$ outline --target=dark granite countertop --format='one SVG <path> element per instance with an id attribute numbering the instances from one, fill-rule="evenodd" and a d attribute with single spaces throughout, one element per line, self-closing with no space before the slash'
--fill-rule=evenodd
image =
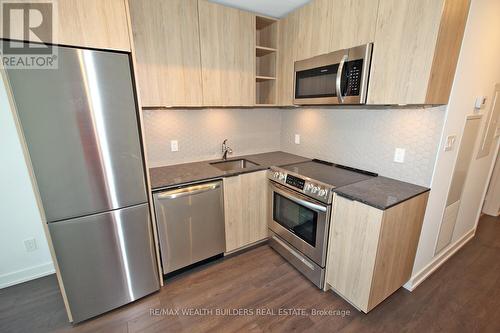
<path id="1" fill-rule="evenodd" d="M 384 210 L 396 205 L 430 190 L 429 188 L 423 187 L 389 178 L 379 176 L 377 177 L 341 187 L 335 189 L 334 192 L 343 197 L 360 202 L 379 209 Z"/>
<path id="2" fill-rule="evenodd" d="M 259 165 L 244 169 L 229 171 L 222 171 L 209 163 L 221 161 L 222 160 L 213 160 L 173 165 L 154 168 L 150 168 L 151 184 L 153 191 L 168 187 L 175 186 L 217 178 L 229 177 L 244 173 L 253 172 L 267 169 L 272 166 L 281 166 L 308 161 L 312 160 L 310 159 L 289 153 L 278 151 L 266 153 L 233 157 L 227 160 L 246 159 Z M 423 187 L 389 178 L 380 176 L 337 188 L 333 191 L 339 195 L 352 200 L 358 201 L 379 209 L 384 210 L 428 191 L 428 188 Z"/>
<path id="3" fill-rule="evenodd" d="M 278 151 L 266 153 L 247 155 L 233 157 L 227 160 L 244 159 L 256 163 L 258 166 L 232 171 L 222 171 L 209 163 L 222 160 L 213 160 L 173 165 L 154 168 L 150 168 L 151 186 L 153 191 L 158 189 L 216 178 L 234 176 L 239 174 L 268 169 L 271 166 L 282 166 L 290 164 L 298 163 L 311 160 L 310 159 L 284 152 Z"/>

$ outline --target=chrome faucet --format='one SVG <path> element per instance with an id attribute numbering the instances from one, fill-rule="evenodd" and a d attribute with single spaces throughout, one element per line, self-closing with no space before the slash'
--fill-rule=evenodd
<path id="1" fill-rule="evenodd" d="M 224 139 L 223 143 L 222 144 L 222 154 L 223 154 L 222 158 L 223 160 L 227 160 L 227 155 L 233 153 L 232 149 L 228 146 L 227 147 L 227 143 L 228 139 Z"/>

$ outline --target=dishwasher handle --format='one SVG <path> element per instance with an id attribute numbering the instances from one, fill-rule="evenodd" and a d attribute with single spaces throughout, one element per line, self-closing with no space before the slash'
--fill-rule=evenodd
<path id="1" fill-rule="evenodd" d="M 208 184 L 196 185 L 167 191 L 159 193 L 155 196 L 159 199 L 174 199 L 186 196 L 194 195 L 198 194 L 217 189 L 221 186 L 221 182 L 220 182 L 206 183 Z"/>

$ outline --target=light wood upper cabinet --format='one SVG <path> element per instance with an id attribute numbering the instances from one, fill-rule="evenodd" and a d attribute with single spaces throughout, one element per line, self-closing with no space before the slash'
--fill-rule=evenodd
<path id="1" fill-rule="evenodd" d="M 127 18 L 127 13 L 125 0 L 87 0 L 83 1 L 79 0 L 57 0 L 58 14 L 58 34 L 57 43 L 78 46 L 129 51 L 131 50 Z"/>
<path id="2" fill-rule="evenodd" d="M 203 102 L 201 75 L 200 46 L 198 18 L 198 5 L 197 0 L 129 0 L 131 21 L 133 34 L 138 76 L 138 83 L 143 106 L 149 107 L 156 106 L 201 106 Z"/>
<path id="3" fill-rule="evenodd" d="M 332 289 L 362 311 L 368 312 L 408 281 L 411 275 L 429 193 L 429 191 L 383 211 L 356 201 L 352 201 L 340 196 L 335 197 L 329 236 L 329 244 L 326 271 L 326 290 Z"/>
<path id="4" fill-rule="evenodd" d="M 327 53 L 341 49 L 352 47 L 372 42 L 374 37 L 377 14 L 378 0 L 316 0 L 299 9 L 298 53 L 295 60 L 301 60 L 322 54 Z"/>
<path id="5" fill-rule="evenodd" d="M 367 104 L 447 104 L 455 71 L 469 7 L 470 0 L 380 0 L 374 45 Z"/>
<path id="6" fill-rule="evenodd" d="M 278 68 L 279 78 L 278 93 L 280 105 L 293 105 L 293 70 L 294 62 L 322 54 L 373 42 L 374 47 L 368 92 L 367 104 L 444 104 L 448 102 L 471 0 L 314 0 L 281 20 L 280 28 Z"/>
<path id="7" fill-rule="evenodd" d="M 255 100 L 255 14 L 219 5 L 203 0 L 198 1 L 201 53 L 202 78 L 203 92 L 203 105 L 208 106 L 254 106 Z"/>
<path id="8" fill-rule="evenodd" d="M 230 252 L 245 246 L 267 238 L 268 199 L 268 181 L 266 175 L 267 170 L 224 178 L 224 199 L 225 221 L 226 252 Z"/>
<path id="9" fill-rule="evenodd" d="M 278 105 L 293 105 L 294 72 L 294 62 L 296 58 L 297 49 L 296 47 L 298 38 L 297 33 L 299 26 L 298 22 L 299 18 L 298 11 L 294 11 L 284 18 L 280 20 L 279 27 L 278 48 L 279 48 L 277 64 L 278 86 Z"/>
<path id="10" fill-rule="evenodd" d="M 125 0 L 58 0 L 54 9 L 57 9 L 56 30 L 53 37 L 52 43 L 73 46 L 127 51 L 131 50 L 129 35 L 126 3 Z M 8 39 L 11 36 L 0 36 Z"/>
<path id="11" fill-rule="evenodd" d="M 378 0 L 316 0 L 291 13 L 280 22 L 279 50 L 281 50 L 278 61 L 279 75 L 279 86 L 278 93 L 280 105 L 293 105 L 294 67 L 294 62 L 341 49 L 348 48 L 372 42 L 374 38 L 378 4 Z"/>
<path id="12" fill-rule="evenodd" d="M 470 6 L 470 0 L 447 0 L 444 5 L 433 62 L 429 82 L 427 87 L 426 104 L 447 104 L 450 96 L 463 38 Z"/>

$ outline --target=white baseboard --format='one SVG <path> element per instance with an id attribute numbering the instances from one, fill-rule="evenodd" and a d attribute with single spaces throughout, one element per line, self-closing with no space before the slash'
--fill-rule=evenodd
<path id="1" fill-rule="evenodd" d="M 4 288 L 28 281 L 48 275 L 55 273 L 55 269 L 51 261 L 40 265 L 29 267 L 25 269 L 8 273 L 0 276 L 0 289 Z"/>
<path id="2" fill-rule="evenodd" d="M 422 283 L 426 279 L 452 256 L 470 240 L 474 237 L 475 233 L 475 228 L 468 232 L 458 240 L 440 253 L 425 267 L 419 272 L 412 277 L 403 287 L 408 290 L 412 291 Z"/>

